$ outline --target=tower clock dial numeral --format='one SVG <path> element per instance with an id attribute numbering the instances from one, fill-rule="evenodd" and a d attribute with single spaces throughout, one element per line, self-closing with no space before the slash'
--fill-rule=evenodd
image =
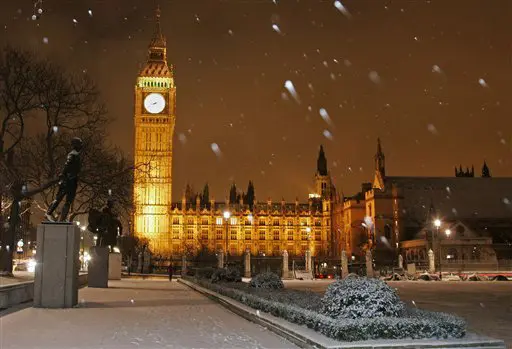
<path id="1" fill-rule="evenodd" d="M 146 110 L 147 111 L 152 114 L 156 114 L 162 112 L 164 109 L 166 104 L 165 99 L 161 94 L 157 93 L 152 93 L 148 95 L 147 95 L 144 101 L 144 106 Z"/>

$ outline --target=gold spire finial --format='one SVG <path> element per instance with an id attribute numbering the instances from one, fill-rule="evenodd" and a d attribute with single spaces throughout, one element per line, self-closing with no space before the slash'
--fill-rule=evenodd
<path id="1" fill-rule="evenodd" d="M 158 23 L 160 20 L 161 14 L 161 10 L 159 5 L 158 4 L 155 12 L 156 19 Z"/>

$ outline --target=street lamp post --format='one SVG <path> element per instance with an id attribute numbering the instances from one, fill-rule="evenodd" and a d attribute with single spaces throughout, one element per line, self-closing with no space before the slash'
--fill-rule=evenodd
<path id="1" fill-rule="evenodd" d="M 224 211 L 223 215 L 225 220 L 225 261 L 225 265 L 227 266 L 228 247 L 228 237 L 229 231 L 228 233 L 229 223 L 229 219 L 231 215 L 229 211 Z"/>
<path id="2" fill-rule="evenodd" d="M 436 228 L 436 235 L 438 243 L 438 245 L 439 253 L 438 251 L 439 257 L 439 273 L 440 281 L 442 278 L 442 259 L 441 242 L 441 238 L 439 233 L 439 229 L 441 225 L 441 221 L 439 219 L 435 219 L 434 224 Z"/>

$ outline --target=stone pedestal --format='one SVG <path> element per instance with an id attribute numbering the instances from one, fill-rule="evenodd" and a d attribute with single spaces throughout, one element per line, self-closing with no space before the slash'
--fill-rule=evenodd
<path id="1" fill-rule="evenodd" d="M 289 269 L 288 265 L 289 261 L 289 255 L 286 249 L 283 251 L 282 268 L 282 279 L 289 279 Z"/>
<path id="2" fill-rule="evenodd" d="M 348 261 L 347 257 L 346 252 L 344 249 L 341 254 L 341 268 L 342 273 L 341 277 L 343 278 L 345 277 L 349 274 L 348 267 Z"/>
<path id="3" fill-rule="evenodd" d="M 250 250 L 247 250 L 245 254 L 244 271 L 244 277 L 249 278 L 251 277 L 251 257 Z"/>
<path id="4" fill-rule="evenodd" d="M 373 259 L 372 254 L 370 250 L 368 250 L 367 249 L 365 258 L 366 260 L 366 273 L 367 277 L 374 277 L 373 266 Z"/>
<path id="5" fill-rule="evenodd" d="M 36 262 L 34 286 L 34 299 L 33 303 L 34 307 L 53 308 L 70 308 L 76 305 L 78 301 L 78 279 L 80 264 L 79 258 L 80 238 L 80 229 L 76 225 L 67 223 L 39 224 L 37 231 L 37 244 L 38 248 L 36 256 Z"/>
<path id="6" fill-rule="evenodd" d="M 114 252 L 109 254 L 108 273 L 108 280 L 121 280 L 121 267 L 122 267 L 121 263 L 122 259 L 121 257 L 121 253 Z"/>
<path id="7" fill-rule="evenodd" d="M 101 288 L 108 288 L 109 264 L 109 247 L 92 246 L 89 252 L 91 259 L 88 265 L 88 287 Z"/>

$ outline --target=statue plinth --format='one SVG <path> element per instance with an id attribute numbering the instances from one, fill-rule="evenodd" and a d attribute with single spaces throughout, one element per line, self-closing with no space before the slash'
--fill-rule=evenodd
<path id="1" fill-rule="evenodd" d="M 91 247 L 89 252 L 91 259 L 88 264 L 88 287 L 99 288 L 108 288 L 109 270 L 109 254 L 110 252 L 108 247 L 98 246 Z"/>
<path id="2" fill-rule="evenodd" d="M 78 279 L 80 264 L 79 258 L 80 236 L 80 229 L 76 225 L 69 223 L 58 223 L 47 222 L 39 225 L 37 231 L 37 247 L 34 287 L 34 307 L 51 308 L 70 308 L 74 306 L 78 303 Z"/>

